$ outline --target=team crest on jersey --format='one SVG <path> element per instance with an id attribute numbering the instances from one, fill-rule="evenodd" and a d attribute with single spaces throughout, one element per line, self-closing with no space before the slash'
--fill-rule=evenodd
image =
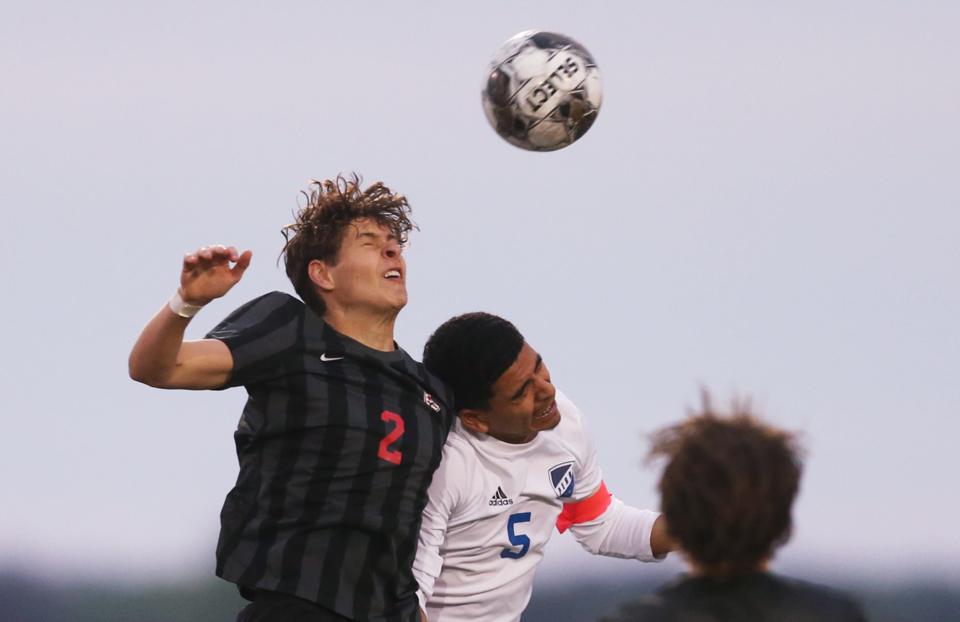
<path id="1" fill-rule="evenodd" d="M 441 407 L 433 398 L 429 393 L 425 392 L 423 397 L 424 403 L 432 409 L 436 413 L 440 413 Z"/>
<path id="2" fill-rule="evenodd" d="M 574 463 L 571 461 L 557 465 L 549 469 L 549 477 L 554 490 L 558 498 L 568 498 L 573 495 L 575 484 L 575 479 L 573 467 Z"/>

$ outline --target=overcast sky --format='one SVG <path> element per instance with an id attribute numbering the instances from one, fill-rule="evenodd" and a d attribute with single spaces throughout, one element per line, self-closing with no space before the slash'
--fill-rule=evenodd
<path id="1" fill-rule="evenodd" d="M 216 242 L 254 249 L 254 262 L 239 286 L 198 315 L 189 333 L 197 338 L 234 308 L 267 290 L 293 291 L 276 262 L 286 224 L 307 181 L 354 170 L 408 195 L 420 228 L 408 251 L 410 302 L 398 320 L 397 341 L 417 358 L 432 329 L 455 313 L 483 309 L 509 317 L 544 356 L 558 385 L 581 406 L 597 444 L 609 488 L 633 505 L 656 507 L 656 468 L 643 465 L 647 433 L 682 416 L 706 385 L 721 399 L 748 393 L 770 421 L 802 432 L 809 453 L 793 538 L 780 562 L 896 576 L 956 571 L 960 418 L 960 174 L 960 5 L 954 2 L 708 2 L 392 3 L 366 9 L 349 2 L 99 2 L 7 2 L 0 16 L 0 183 L 4 348 L 0 564 L 58 576 L 186 577 L 212 575 L 219 509 L 238 472 L 232 438 L 245 393 L 159 392 L 128 380 L 126 356 L 142 325 L 175 289 L 182 252 Z M 490 130 L 479 103 L 483 70 L 498 44 L 530 27 L 569 34 L 592 51 L 604 77 L 604 102 L 597 123 L 580 142 L 557 153 L 528 153 L 510 146 Z M 581 569 L 619 569 L 623 561 L 590 561 L 562 536 L 548 552 L 544 577 Z"/>

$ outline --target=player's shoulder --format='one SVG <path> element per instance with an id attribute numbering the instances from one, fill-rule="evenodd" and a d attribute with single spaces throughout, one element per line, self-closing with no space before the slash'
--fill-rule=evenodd
<path id="1" fill-rule="evenodd" d="M 273 291 L 257 297 L 245 303 L 233 311 L 212 330 L 208 333 L 207 337 L 225 340 L 243 331 L 247 331 L 255 327 L 258 334 L 268 332 L 274 328 L 289 323 L 302 317 L 306 309 L 304 303 L 290 294 L 278 291 Z"/>
<path id="2" fill-rule="evenodd" d="M 269 301 L 278 304 L 285 304 L 294 305 L 300 307 L 305 307 L 305 303 L 297 297 L 287 292 L 276 290 L 268 292 L 253 300 Z"/>
<path id="3" fill-rule="evenodd" d="M 465 466 L 478 463 L 478 453 L 471 440 L 470 433 L 464 429 L 459 419 L 456 419 L 450 430 L 443 448 L 443 458 L 441 463 L 441 467 L 448 462 Z"/>
<path id="4" fill-rule="evenodd" d="M 792 607 L 798 610 L 814 612 L 821 619 L 825 621 L 858 621 L 864 619 L 861 609 L 855 600 L 843 592 L 827 586 L 798 579 L 785 577 L 771 574 L 766 576 L 775 587 L 784 602 L 792 603 Z"/>
<path id="5" fill-rule="evenodd" d="M 579 439 L 583 437 L 585 429 L 583 414 L 576 404 L 564 393 L 558 389 L 556 392 L 556 403 L 561 416 L 557 431 L 561 436 Z"/>
<path id="6" fill-rule="evenodd" d="M 275 290 L 261 295 L 249 301 L 242 307 L 277 308 L 288 307 L 300 309 L 306 308 L 304 303 L 298 298 L 286 292 L 278 291 Z"/>
<path id="7" fill-rule="evenodd" d="M 677 621 L 698 620 L 705 614 L 715 614 L 720 611 L 737 611 L 747 607 L 753 611 L 762 612 L 771 619 L 807 620 L 821 622 L 863 622 L 865 618 L 858 604 L 850 597 L 834 589 L 804 581 L 762 572 L 730 579 L 692 578 L 681 577 L 636 604 L 633 620 Z"/>
<path id="8" fill-rule="evenodd" d="M 240 306 L 232 313 L 230 317 L 245 317 L 255 320 L 264 321 L 279 313 L 286 315 L 295 314 L 302 314 L 306 308 L 303 302 L 297 298 L 285 292 L 277 291 L 272 291 L 257 297 Z"/>
<path id="9" fill-rule="evenodd" d="M 428 389 L 429 397 L 439 402 L 441 406 L 445 407 L 452 416 L 455 416 L 456 410 L 453 392 L 447 384 L 438 376 L 433 373 L 421 362 L 415 360 L 404 350 L 404 355 L 410 365 L 414 370 L 421 383 Z"/>
<path id="10" fill-rule="evenodd" d="M 439 466 L 434 473 L 431 488 L 431 496 L 442 497 L 453 508 L 458 507 L 462 500 L 469 497 L 472 490 L 479 485 L 482 478 L 482 467 L 479 462 L 477 453 L 466 437 L 459 420 L 455 420 L 442 449 L 442 455 Z"/>
<path id="11" fill-rule="evenodd" d="M 650 595 L 638 601 L 621 605 L 618 613 L 613 616 L 603 618 L 603 622 L 685 622 L 682 613 L 678 613 L 657 595 Z"/>
<path id="12" fill-rule="evenodd" d="M 443 449 L 443 455 L 440 467 L 448 471 L 454 471 L 465 478 L 464 485 L 479 485 L 485 474 L 492 468 L 503 467 L 505 458 L 496 451 L 490 451 L 487 445 L 475 434 L 465 429 L 461 421 L 457 417 L 452 425 Z"/>

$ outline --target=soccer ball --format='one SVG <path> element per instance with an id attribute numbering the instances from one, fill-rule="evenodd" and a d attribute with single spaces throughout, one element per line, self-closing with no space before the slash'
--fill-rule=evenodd
<path id="1" fill-rule="evenodd" d="M 602 84 L 598 69 L 590 53 L 576 41 L 561 34 L 539 31 L 524 31 L 510 38 L 497 51 L 488 70 L 482 94 L 483 105 L 487 118 L 497 133 L 511 144 L 528 150 L 539 151 L 557 150 L 571 144 L 585 134 L 597 117 L 601 103 Z"/>

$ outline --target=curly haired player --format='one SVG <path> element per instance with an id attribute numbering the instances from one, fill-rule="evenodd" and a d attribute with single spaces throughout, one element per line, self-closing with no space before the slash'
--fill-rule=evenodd
<path id="1" fill-rule="evenodd" d="M 284 228 L 286 272 L 302 301 L 281 292 L 268 293 L 238 308 L 199 341 L 184 341 L 184 331 L 191 318 L 207 303 L 226 294 L 241 278 L 252 254 L 221 246 L 205 247 L 184 257 L 178 292 L 147 324 L 134 346 L 129 361 L 131 378 L 158 388 L 213 389 L 244 385 L 249 396 L 235 435 L 241 473 L 223 505 L 216 574 L 235 583 L 251 602 L 238 616 L 241 622 L 357 620 L 376 622 L 413 622 L 420 619 L 412 566 L 426 493 L 453 415 L 444 386 L 393 342 L 395 318 L 407 302 L 404 245 L 413 226 L 407 199 L 378 182 L 363 190 L 355 177 L 316 182 L 292 225 Z"/>
<path id="2" fill-rule="evenodd" d="M 802 467 L 799 448 L 793 435 L 757 420 L 744 405 L 735 405 L 732 415 L 725 416 L 715 413 L 706 394 L 702 411 L 694 417 L 656 433 L 650 457 L 667 459 L 659 486 L 668 529 L 689 564 L 690 574 L 659 590 L 654 597 L 626 607 L 616 622 L 734 622 L 754 620 L 774 620 L 792 622 L 862 622 L 865 618 L 857 605 L 845 596 L 822 587 L 774 575 L 767 569 L 777 547 L 788 539 L 791 528 L 791 508 L 799 487 Z"/>

